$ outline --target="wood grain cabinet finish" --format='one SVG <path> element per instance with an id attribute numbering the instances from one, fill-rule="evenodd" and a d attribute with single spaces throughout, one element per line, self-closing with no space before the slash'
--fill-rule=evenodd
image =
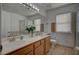
<path id="1" fill-rule="evenodd" d="M 33 55 L 33 51 L 30 51 L 30 52 L 25 55 Z"/>
<path id="2" fill-rule="evenodd" d="M 44 40 L 40 40 L 40 42 L 39 40 L 40 44 L 37 48 L 36 47 L 34 51 L 35 55 L 44 55 Z M 35 45 L 36 45 L 36 44 L 35 43 Z"/>
<path id="3" fill-rule="evenodd" d="M 41 45 L 41 41 L 38 41 L 34 43 L 34 47 L 36 48 L 40 46 Z"/>
<path id="4" fill-rule="evenodd" d="M 45 45 L 44 52 L 46 55 L 49 51 L 51 45 L 50 41 L 50 37 L 46 37 L 48 38 L 45 38 Z"/>
<path id="5" fill-rule="evenodd" d="M 9 55 L 26 55 L 33 54 L 33 44 L 31 44 L 29 45 L 17 50 L 10 53 L 7 54 Z"/>
<path id="6" fill-rule="evenodd" d="M 40 45 L 39 47 L 35 49 L 35 55 L 43 55 L 44 53 L 44 49 L 43 45 Z"/>
<path id="7" fill-rule="evenodd" d="M 44 38 L 40 40 L 29 45 L 21 48 L 12 52 L 11 52 L 6 55 L 43 55 L 47 54 L 50 48 L 50 36 L 45 38 Z"/>

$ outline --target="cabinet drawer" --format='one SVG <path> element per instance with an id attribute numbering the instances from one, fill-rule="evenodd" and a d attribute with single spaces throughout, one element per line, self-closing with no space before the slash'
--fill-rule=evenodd
<path id="1" fill-rule="evenodd" d="M 41 41 L 42 42 L 40 43 L 44 45 L 44 39 L 42 39 Z"/>
<path id="2" fill-rule="evenodd" d="M 29 53 L 31 51 L 33 51 L 33 44 L 32 44 L 30 45 L 29 45 L 25 47 L 22 48 L 10 53 L 12 55 L 25 55 Z"/>
<path id="3" fill-rule="evenodd" d="M 35 47 L 36 48 L 40 46 L 41 45 L 41 41 L 38 41 L 34 43 Z"/>

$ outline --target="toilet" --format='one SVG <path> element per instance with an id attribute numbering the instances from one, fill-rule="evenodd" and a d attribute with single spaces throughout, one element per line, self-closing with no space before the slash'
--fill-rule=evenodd
<path id="1" fill-rule="evenodd" d="M 56 38 L 56 33 L 52 32 L 54 33 L 51 33 L 51 43 L 52 47 L 55 47 L 57 43 Z"/>

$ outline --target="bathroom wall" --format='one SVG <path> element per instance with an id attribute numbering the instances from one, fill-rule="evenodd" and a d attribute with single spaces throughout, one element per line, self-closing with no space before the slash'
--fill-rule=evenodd
<path id="1" fill-rule="evenodd" d="M 58 8 L 49 10 L 47 11 L 48 25 L 49 28 L 48 29 L 49 34 L 51 31 L 51 25 L 52 21 L 54 24 L 56 21 L 56 15 L 59 14 L 71 12 L 77 12 L 79 7 L 79 5 L 77 4 L 72 4 L 64 6 Z M 75 37 L 74 33 L 56 33 L 56 39 L 59 44 L 70 47 L 74 47 L 75 43 Z"/>
<path id="2" fill-rule="evenodd" d="M 50 27 L 50 23 L 53 22 L 55 23 L 56 21 L 56 16 L 57 14 L 61 14 L 70 12 L 74 12 L 78 11 L 78 6 L 79 8 L 78 4 L 70 4 L 72 5 L 68 5 L 54 9 L 48 10 L 47 12 L 47 16 L 49 25 L 48 26 Z M 49 28 L 49 30 L 47 31 L 51 32 L 51 28 Z"/>

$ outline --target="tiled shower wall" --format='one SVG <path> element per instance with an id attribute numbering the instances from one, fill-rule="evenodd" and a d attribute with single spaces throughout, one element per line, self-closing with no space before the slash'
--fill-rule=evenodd
<path id="1" fill-rule="evenodd" d="M 57 34 L 56 39 L 58 44 L 60 44 L 64 46 L 70 47 L 74 47 L 75 45 L 75 39 L 74 41 L 75 37 L 74 35 L 76 34 L 72 33 L 55 33 Z"/>

